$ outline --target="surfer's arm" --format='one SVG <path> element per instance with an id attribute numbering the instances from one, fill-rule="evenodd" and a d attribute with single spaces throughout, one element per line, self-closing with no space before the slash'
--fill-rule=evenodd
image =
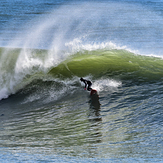
<path id="1" fill-rule="evenodd" d="M 85 90 L 87 86 L 87 82 L 85 80 L 84 84 L 85 82 Z"/>
<path id="2" fill-rule="evenodd" d="M 85 85 L 84 89 L 86 89 L 87 85 L 87 81 L 85 80 L 83 81 Z"/>
<path id="3" fill-rule="evenodd" d="M 82 78 L 80 79 L 85 85 L 84 89 L 86 90 L 87 84 L 87 80 L 86 80 Z"/>

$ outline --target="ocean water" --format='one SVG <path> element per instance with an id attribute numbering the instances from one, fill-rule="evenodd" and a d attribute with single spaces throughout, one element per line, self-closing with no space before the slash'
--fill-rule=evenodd
<path id="1" fill-rule="evenodd" d="M 0 7 L 0 162 L 5 163 L 32 162 L 84 162 L 82 163 L 96 162 L 163 162 L 163 104 L 162 100 L 163 96 L 163 0 L 101 0 L 84 1 L 78 0 L 74 1 L 58 0 L 30 0 L 26 1 L 22 0 L 1 0 Z M 90 92 L 84 91 L 84 84 L 80 82 L 80 77 L 88 79 L 92 81 L 92 88 L 97 90 L 99 96 L 90 96 Z"/>

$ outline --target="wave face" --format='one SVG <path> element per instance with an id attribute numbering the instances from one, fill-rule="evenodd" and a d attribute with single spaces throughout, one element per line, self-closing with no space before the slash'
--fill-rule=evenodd
<path id="1" fill-rule="evenodd" d="M 115 78 L 122 80 L 124 79 L 125 80 L 129 79 L 137 81 L 142 80 L 142 81 L 149 80 L 147 81 L 160 79 L 163 77 L 162 68 L 162 63 L 163 63 L 162 59 L 154 57 L 143 56 L 135 54 L 126 50 L 119 50 L 115 49 L 111 50 L 101 49 L 100 50 L 79 52 L 75 54 L 65 61 L 61 63 L 56 67 L 52 68 L 49 73 L 55 75 L 53 76 L 58 76 L 69 77 L 74 75 L 75 76 L 86 76 L 91 74 L 94 78 L 108 77 Z"/>
<path id="2" fill-rule="evenodd" d="M 117 86 L 122 85 L 119 83 L 136 82 L 149 82 L 161 80 L 163 76 L 163 69 L 162 67 L 163 61 L 161 58 L 149 56 L 142 56 L 116 46 L 110 42 L 106 44 L 96 45 L 84 45 L 75 52 L 74 51 L 70 53 L 66 51 L 62 51 L 60 56 L 56 56 L 53 51 L 45 50 L 9 48 L 1 48 L 1 55 L 0 53 L 1 61 L 1 74 L 0 85 L 1 83 L 0 97 L 1 99 L 6 98 L 10 95 L 22 90 L 27 93 L 34 89 L 36 93 L 34 94 L 40 94 L 39 91 L 42 88 L 47 91 L 40 93 L 44 96 L 50 92 L 50 96 L 57 96 L 65 94 L 66 91 L 70 89 L 72 91 L 80 86 L 79 78 L 82 77 L 90 78 L 92 80 L 96 83 L 103 80 L 100 87 L 100 89 L 105 82 L 105 87 L 110 84 L 114 79 L 114 84 Z M 37 99 L 38 97 L 34 97 Z"/>
<path id="3" fill-rule="evenodd" d="M 47 81 L 53 82 L 58 86 L 57 82 L 66 81 L 64 88 L 69 87 L 68 82 L 71 81 L 70 87 L 74 83 L 79 84 L 79 77 L 88 77 L 94 81 L 104 79 L 114 80 L 118 82 L 129 81 L 140 82 L 158 80 L 162 79 L 162 55 L 161 51 L 162 41 L 162 36 L 160 32 L 162 31 L 162 17 L 158 14 L 151 10 L 150 6 L 144 8 L 144 5 L 140 3 L 116 2 L 109 1 L 109 2 L 102 1 L 98 3 L 92 2 L 69 2 L 49 10 L 35 13 L 31 11 L 20 21 L 20 16 L 4 24 L 3 33 L 0 38 L 0 44 L 2 48 L 0 50 L 0 99 L 6 98 L 10 95 L 22 90 L 26 89 L 27 86 L 32 87 L 37 81 L 41 81 L 40 85 L 45 87 Z M 36 2 L 36 7 L 40 4 Z"/>

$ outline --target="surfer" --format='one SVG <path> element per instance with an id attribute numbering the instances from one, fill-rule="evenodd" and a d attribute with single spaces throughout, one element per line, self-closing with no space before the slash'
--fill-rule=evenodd
<path id="1" fill-rule="evenodd" d="M 91 81 L 81 78 L 79 79 L 81 80 L 79 81 L 84 82 L 85 86 L 84 90 L 85 89 L 86 91 L 86 87 L 88 91 L 91 91 L 93 89 L 91 88 L 92 82 Z M 88 85 L 88 86 L 87 87 L 87 85 Z"/>

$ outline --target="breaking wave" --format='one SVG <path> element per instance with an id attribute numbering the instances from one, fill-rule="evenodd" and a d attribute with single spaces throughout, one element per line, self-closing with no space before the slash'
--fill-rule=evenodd
<path id="1" fill-rule="evenodd" d="M 30 49 L 6 48 L 0 48 L 0 59 L 1 57 L 0 72 L 1 77 L 0 80 L 0 99 L 7 98 L 9 95 L 14 94 L 20 90 L 24 90 L 26 92 L 31 89 L 35 90 L 35 94 L 39 94 L 40 89 L 44 90 L 48 90 L 45 94 L 54 94 L 49 96 L 51 97 L 58 96 L 58 94 L 64 94 L 68 89 L 72 90 L 76 89 L 81 86 L 79 80 L 80 77 L 86 77 L 92 80 L 95 88 L 99 90 L 103 90 L 103 88 L 116 87 L 120 86 L 124 82 L 130 81 L 135 82 L 148 82 L 162 79 L 163 75 L 163 67 L 162 69 L 163 61 L 161 58 L 150 56 L 144 56 L 136 54 L 127 50 L 123 47 L 117 47 L 110 42 L 108 43 L 99 44 L 76 46 L 75 44 L 76 50 L 72 49 L 68 51 L 62 51 L 56 55 L 55 52 L 47 50 Z"/>

